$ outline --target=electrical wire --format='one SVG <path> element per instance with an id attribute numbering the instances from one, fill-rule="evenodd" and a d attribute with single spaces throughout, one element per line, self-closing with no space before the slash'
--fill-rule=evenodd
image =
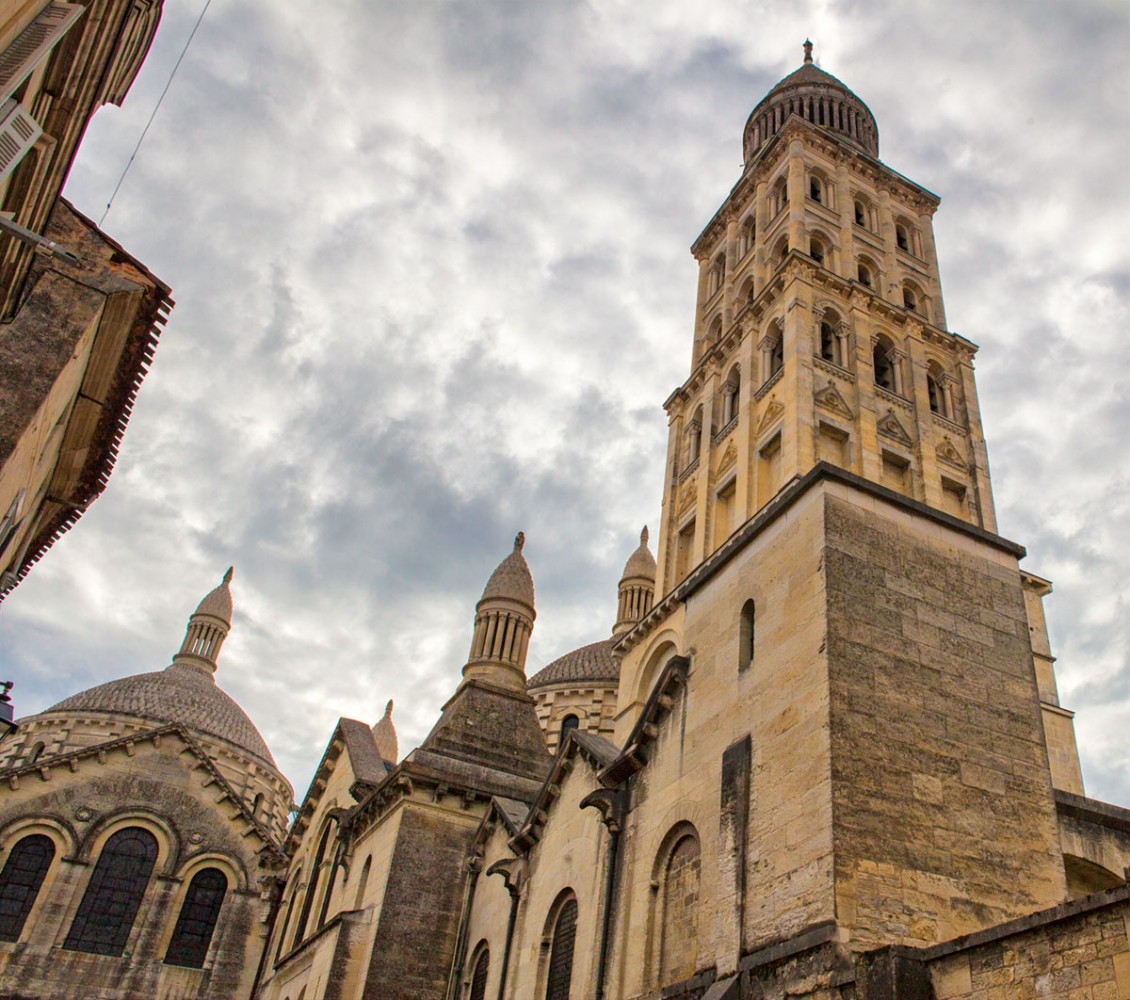
<path id="1" fill-rule="evenodd" d="M 117 183 L 108 201 L 98 224 L 101 227 L 134 161 L 179 68 L 212 0 L 206 0 L 165 85 Z"/>

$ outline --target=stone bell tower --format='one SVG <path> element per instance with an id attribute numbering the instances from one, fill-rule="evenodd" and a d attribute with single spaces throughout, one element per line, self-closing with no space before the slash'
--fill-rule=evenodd
<path id="1" fill-rule="evenodd" d="M 947 329 L 931 223 L 939 198 L 878 161 L 878 127 L 869 109 L 842 82 L 814 65 L 808 42 L 802 67 L 786 77 L 755 107 L 744 128 L 744 174 L 692 247 L 699 273 L 691 375 L 668 399 L 669 443 L 659 559 L 659 594 L 668 592 L 786 486 L 822 460 L 989 531 L 995 530 L 994 510 L 972 364 L 976 345 Z"/>
<path id="2" fill-rule="evenodd" d="M 1050 587 L 1018 567 L 1024 548 L 998 535 L 973 370 L 975 345 L 947 328 L 932 228 L 938 197 L 879 161 L 877 123 L 866 105 L 839 80 L 815 66 L 806 42 L 803 63 L 758 102 L 743 129 L 743 173 L 693 246 L 699 277 L 690 375 L 666 400 L 669 434 L 654 606 L 616 640 L 621 662 L 615 740 L 647 774 L 646 793 L 628 807 L 634 837 L 659 841 L 672 814 L 706 817 L 728 803 L 713 846 L 719 905 L 701 942 L 721 971 L 736 970 L 743 956 L 822 926 L 848 951 L 931 945 L 1062 902 L 1067 894 L 1063 855 L 1057 842 L 1057 794 L 1083 794 L 1070 715 L 1058 705 L 1040 600 Z"/>

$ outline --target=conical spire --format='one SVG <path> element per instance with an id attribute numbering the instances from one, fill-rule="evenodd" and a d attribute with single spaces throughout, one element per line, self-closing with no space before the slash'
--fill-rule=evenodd
<path id="1" fill-rule="evenodd" d="M 477 605 L 473 637 L 468 662 L 463 672 L 465 679 L 477 678 L 524 691 L 526 678 L 524 671 L 529 640 L 535 617 L 533 580 L 522 552 L 525 540 L 524 533 L 518 532 L 513 550 L 494 570 Z"/>
<path id="2" fill-rule="evenodd" d="M 229 567 L 218 586 L 211 591 L 202 599 L 189 620 L 185 637 L 180 650 L 174 657 L 172 667 L 191 667 L 211 674 L 215 669 L 220 648 L 230 629 L 233 607 L 230 586 L 234 568 Z"/>
<path id="3" fill-rule="evenodd" d="M 649 612 L 652 607 L 657 570 L 656 561 L 648 546 L 649 532 L 645 524 L 640 535 L 640 544 L 627 561 L 620 581 L 617 620 L 613 627 L 613 636 L 621 635 L 628 631 Z"/>
<path id="4" fill-rule="evenodd" d="M 382 759 L 391 764 L 395 764 L 398 760 L 398 736 L 392 720 L 393 700 L 389 699 L 384 714 L 372 728 L 373 737 Z"/>

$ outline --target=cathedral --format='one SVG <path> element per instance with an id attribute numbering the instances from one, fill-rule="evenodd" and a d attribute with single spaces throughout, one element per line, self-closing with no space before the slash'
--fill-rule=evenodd
<path id="1" fill-rule="evenodd" d="M 85 690 L 26 720 L 0 746 L 0 997 L 196 997 L 271 1000 L 764 1000 L 788 997 L 828 1000 L 1125 1000 L 1130 997 L 1130 810 L 1085 796 L 1070 711 L 1060 705 L 1042 607 L 1051 584 L 1019 568 L 1024 547 L 998 534 L 973 366 L 977 346 L 947 329 L 932 228 L 938 197 L 880 161 L 878 125 L 865 103 L 815 63 L 806 43 L 803 63 L 757 103 L 743 129 L 743 172 L 691 247 L 700 272 L 688 376 L 665 402 L 669 433 L 655 550 L 645 527 L 592 641 L 527 676 L 525 659 L 538 612 L 523 534 L 492 572 L 469 619 L 468 656 L 427 738 L 401 758 L 390 704 L 380 720 L 338 720 L 308 789 L 288 821 L 292 793 L 254 724 L 220 687 L 219 651 L 232 623 L 231 571 L 199 604 L 170 666 Z"/>

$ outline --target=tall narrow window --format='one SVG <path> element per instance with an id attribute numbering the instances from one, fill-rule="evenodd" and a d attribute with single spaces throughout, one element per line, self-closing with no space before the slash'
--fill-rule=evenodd
<path id="1" fill-rule="evenodd" d="M 741 610 L 739 634 L 739 655 L 738 664 L 739 672 L 748 669 L 754 661 L 756 636 L 755 637 L 756 617 L 755 602 L 751 599 L 746 601 Z"/>
<path id="2" fill-rule="evenodd" d="M 181 908 L 165 958 L 165 964 L 193 968 L 203 967 L 218 919 L 228 885 L 226 876 L 217 868 L 206 868 L 196 873 L 191 880 Z"/>
<path id="3" fill-rule="evenodd" d="M 293 944 L 297 945 L 304 939 L 309 916 L 313 906 L 318 887 L 326 849 L 332 827 L 328 821 L 319 841 L 311 870 L 310 881 L 297 924 Z"/>
<path id="4" fill-rule="evenodd" d="M 97 862 L 63 947 L 67 949 L 105 955 L 120 956 L 125 948 L 158 855 L 158 844 L 153 834 L 142 828 L 132 827 L 118 831 L 108 839 Z"/>
<path id="5" fill-rule="evenodd" d="M 820 204 L 823 200 L 823 190 L 821 182 L 819 178 L 814 176 L 810 178 L 810 184 L 809 195 L 812 200 Z"/>
<path id="6" fill-rule="evenodd" d="M 560 740 L 563 744 L 566 734 L 571 730 L 575 730 L 579 728 L 579 717 L 575 714 L 569 714 L 562 719 Z"/>
<path id="7" fill-rule="evenodd" d="M 866 225 L 866 213 L 863 203 L 857 199 L 854 203 L 854 220 L 855 224 L 865 228 Z"/>
<path id="8" fill-rule="evenodd" d="M 55 846 L 50 838 L 41 834 L 33 834 L 18 841 L 9 854 L 0 875 L 0 941 L 14 941 L 18 940 L 55 854 Z"/>
<path id="9" fill-rule="evenodd" d="M 863 263 L 859 263 L 857 273 L 859 283 L 867 287 L 872 287 L 873 282 L 872 273 L 869 267 Z"/>
<path id="10" fill-rule="evenodd" d="M 889 391 L 897 392 L 897 384 L 894 364 L 892 358 L 892 346 L 884 339 L 880 338 L 875 343 L 873 350 L 873 358 L 874 380 L 876 385 Z"/>
<path id="11" fill-rule="evenodd" d="M 810 255 L 818 264 L 823 265 L 826 257 L 826 250 L 822 241 L 815 237 L 810 239 Z"/>
<path id="12" fill-rule="evenodd" d="M 354 903 L 354 909 L 360 909 L 363 904 L 367 883 L 371 869 L 372 856 L 366 857 L 366 859 L 361 871 L 357 885 Z"/>
<path id="13" fill-rule="evenodd" d="M 471 978 L 470 1000 L 485 1000 L 487 981 L 489 970 L 489 949 L 484 948 L 476 961 Z"/>
<path id="14" fill-rule="evenodd" d="M 553 931 L 547 979 L 546 1000 L 570 1000 L 571 981 L 578 911 L 576 899 L 571 897 L 562 906 L 558 914 Z"/>
<path id="15" fill-rule="evenodd" d="M 839 362 L 837 349 L 835 332 L 829 322 L 823 321 L 820 326 L 820 357 L 825 361 L 835 364 Z"/>
<path id="16" fill-rule="evenodd" d="M 770 355 L 770 376 L 774 375 L 783 368 L 783 362 L 784 358 L 783 349 L 783 334 L 778 336 L 772 347 Z"/>
<path id="17" fill-rule="evenodd" d="M 908 236 L 908 232 L 905 226 L 901 224 L 896 224 L 896 242 L 899 249 L 906 251 L 910 251 L 910 244 Z"/>
<path id="18" fill-rule="evenodd" d="M 696 972 L 697 954 L 697 921 L 700 905 L 699 899 L 700 877 L 700 850 L 697 837 L 691 832 L 675 843 L 666 865 L 663 879 L 662 922 L 659 969 L 661 986 L 688 978 Z"/>

